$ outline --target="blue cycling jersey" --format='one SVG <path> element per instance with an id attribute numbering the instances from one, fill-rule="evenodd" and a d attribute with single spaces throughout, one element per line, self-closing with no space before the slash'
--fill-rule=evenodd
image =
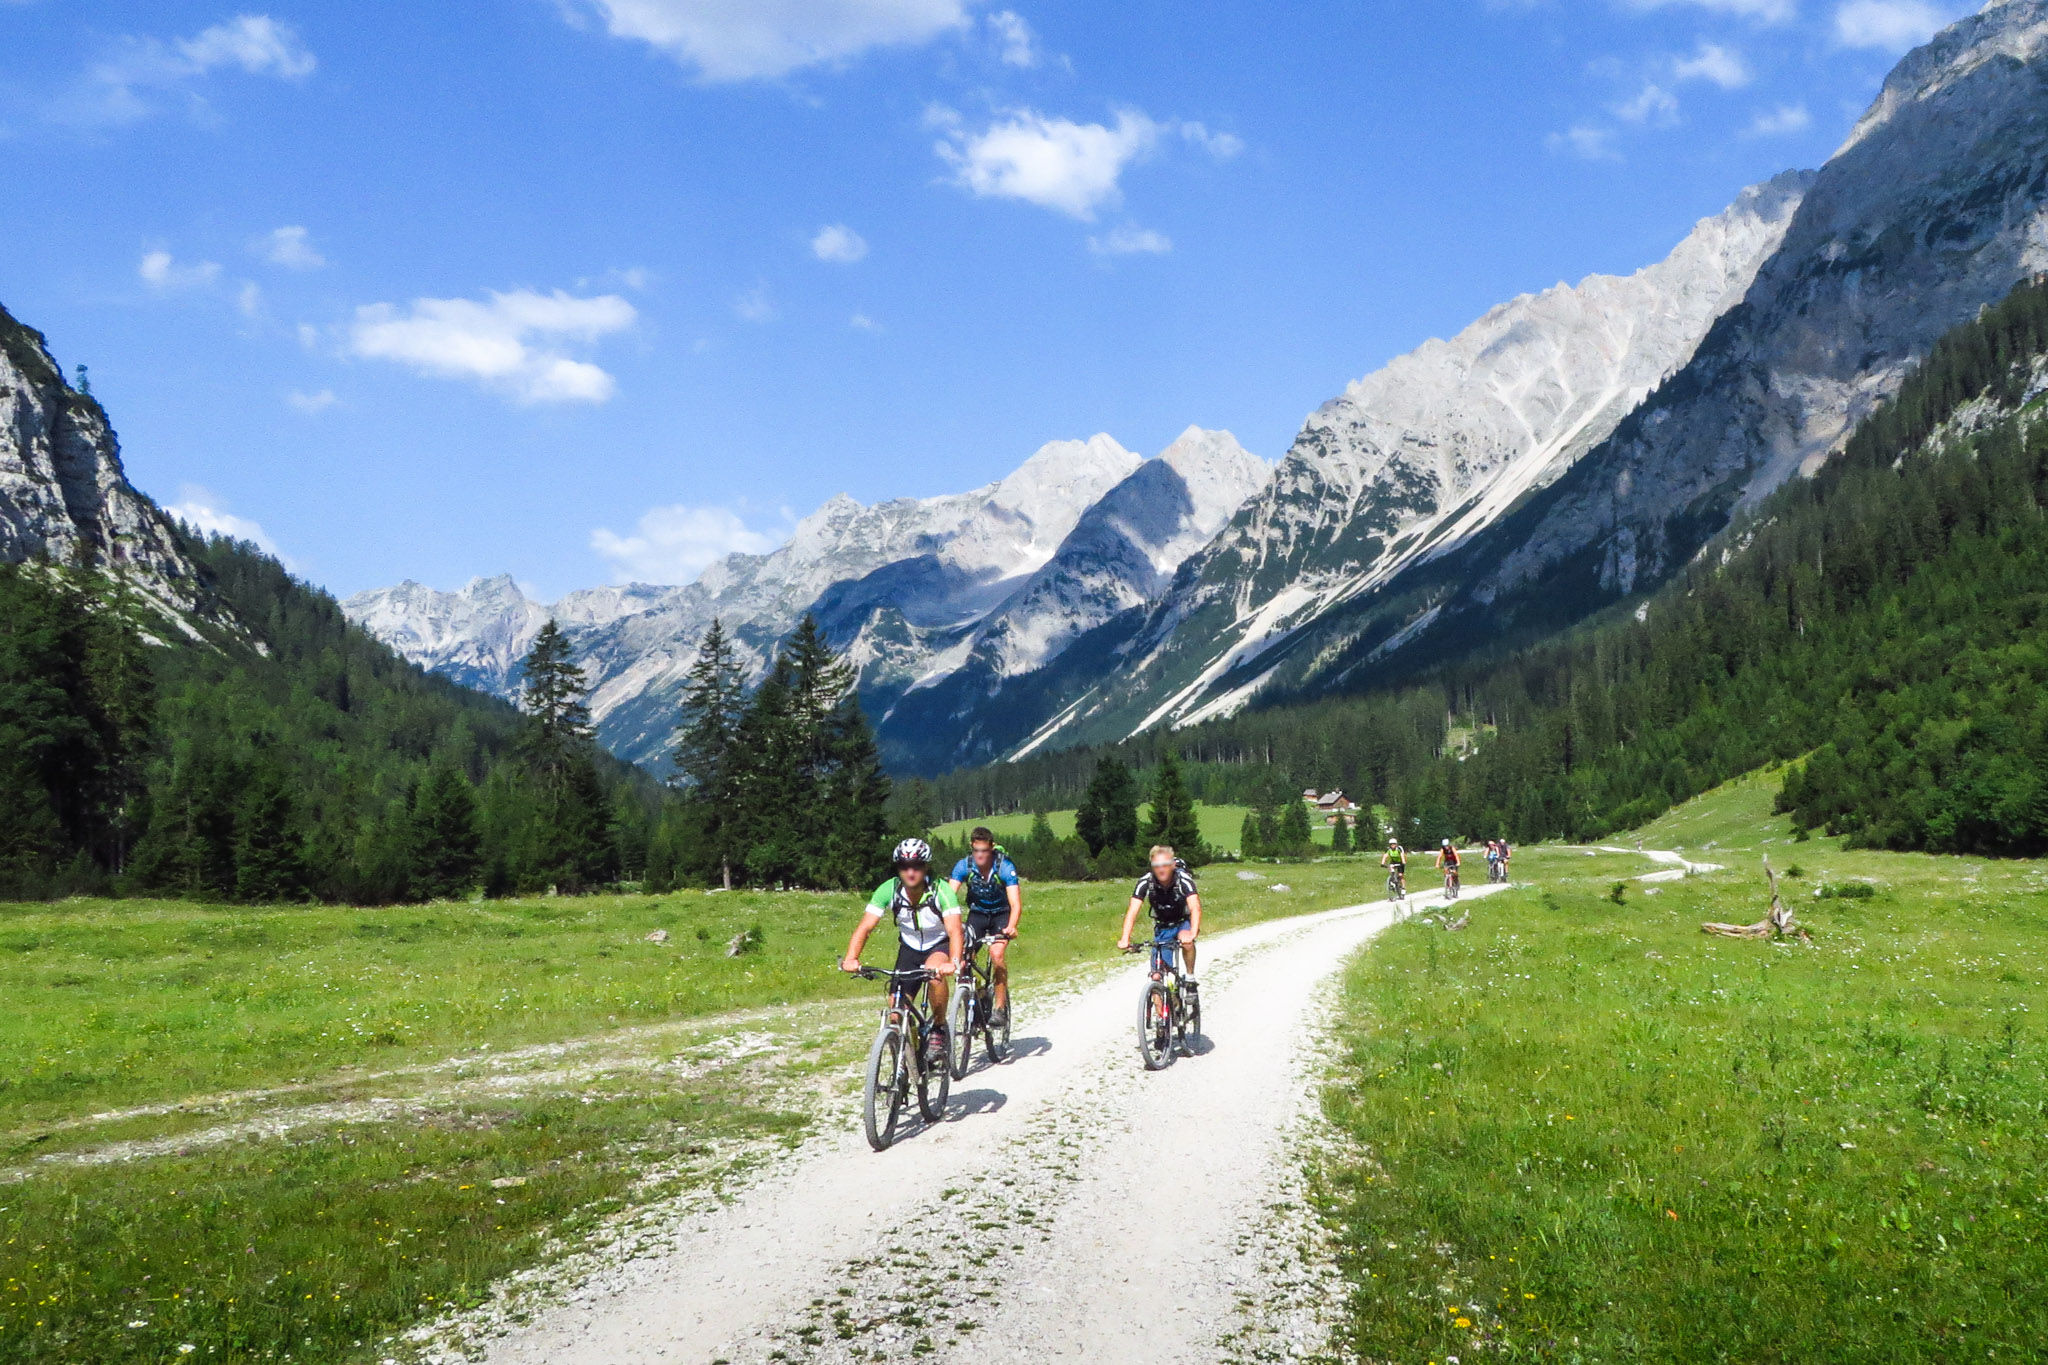
<path id="1" fill-rule="evenodd" d="M 963 884 L 965 905 L 971 910 L 1008 912 L 1009 906 L 1007 888 L 1018 885 L 1019 880 L 1014 864 L 1006 857 L 997 855 L 987 873 L 980 872 L 971 856 L 960 859 L 951 873 L 951 880 Z"/>

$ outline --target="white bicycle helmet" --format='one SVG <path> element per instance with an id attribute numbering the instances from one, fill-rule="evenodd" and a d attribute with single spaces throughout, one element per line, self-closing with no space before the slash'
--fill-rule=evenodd
<path id="1" fill-rule="evenodd" d="M 923 838 L 911 837 L 903 840 L 895 847 L 892 860 L 897 865 L 911 864 L 922 866 L 929 864 L 931 853 L 930 845 Z"/>

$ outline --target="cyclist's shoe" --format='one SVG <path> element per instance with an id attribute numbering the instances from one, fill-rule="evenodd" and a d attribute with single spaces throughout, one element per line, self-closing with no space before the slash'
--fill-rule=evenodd
<path id="1" fill-rule="evenodd" d="M 1009 1008 L 1005 1005 L 999 1005 L 992 1008 L 987 1016 L 989 1027 L 996 1030 L 1002 1030 L 1009 1027 Z"/>
<path id="2" fill-rule="evenodd" d="M 932 1065 L 944 1065 L 948 1056 L 949 1033 L 944 1027 L 933 1028 L 927 1040 L 926 1056 Z"/>

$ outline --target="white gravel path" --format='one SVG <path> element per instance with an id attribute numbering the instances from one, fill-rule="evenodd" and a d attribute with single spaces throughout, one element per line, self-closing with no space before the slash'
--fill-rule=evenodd
<path id="1" fill-rule="evenodd" d="M 1002 1068 L 978 1067 L 954 1087 L 948 1119 L 876 1155 L 848 1128 L 813 1139 L 728 1203 L 683 1218 L 663 1249 L 610 1268 L 524 1325 L 476 1346 L 501 1365 L 705 1365 L 717 1361 L 848 1361 L 914 1355 L 931 1360 L 1218 1360 L 1267 1309 L 1273 1220 L 1301 1216 L 1267 1207 L 1298 1188 L 1288 1134 L 1306 1115 L 1325 990 L 1341 963 L 1394 917 L 1385 901 L 1268 923 L 1204 940 L 1200 965 L 1207 1045 L 1159 1074 L 1141 1071 L 1134 1026 L 1142 968 L 1135 965 L 1042 1016 L 1019 1010 L 1017 1059 Z M 1408 912 L 1427 911 L 1439 898 L 1415 895 Z M 1498 888 L 1472 886 L 1468 901 Z"/>

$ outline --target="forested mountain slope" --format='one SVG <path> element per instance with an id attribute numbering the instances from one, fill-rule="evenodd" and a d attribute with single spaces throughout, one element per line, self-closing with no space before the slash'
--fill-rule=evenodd
<path id="1" fill-rule="evenodd" d="M 1395 807 L 1404 833 L 1588 838 L 1629 826 L 1741 772 L 1812 754 L 1786 783 L 1786 803 L 1799 821 L 1887 847 L 1992 853 L 2048 852 L 2048 495 L 2048 284 L 2033 281 L 1939 341 L 1891 400 L 1862 422 L 1839 457 L 1760 502 L 1641 608 L 1496 663 L 1447 669 L 1422 686 L 1360 698 L 1272 708 L 1130 745 L 1140 759 L 1171 741 L 1192 761 L 1192 784 L 1207 798 L 1249 799 L 1278 785 L 1333 785 Z M 957 774 L 936 784 L 942 808 L 1068 805 L 1095 758 L 1079 752 Z"/>

